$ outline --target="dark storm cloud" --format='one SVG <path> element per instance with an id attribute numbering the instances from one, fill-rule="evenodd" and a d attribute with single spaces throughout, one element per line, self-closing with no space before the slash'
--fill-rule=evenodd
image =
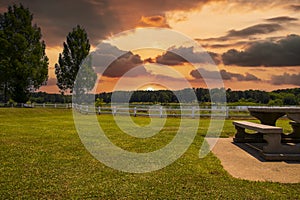
<path id="1" fill-rule="evenodd" d="M 219 79 L 221 74 L 221 72 L 217 71 L 210 71 L 202 68 L 198 68 L 200 69 L 192 70 L 190 73 L 190 75 L 196 79 L 201 79 L 205 78 L 206 79 Z"/>
<path id="2" fill-rule="evenodd" d="M 101 74 L 107 77 L 119 77 L 123 76 L 126 72 L 132 71 L 127 76 L 140 76 L 148 74 L 146 70 L 143 66 L 143 60 L 141 60 L 140 56 L 129 51 L 125 51 L 121 50 L 114 46 L 108 43 L 101 43 L 94 52 L 91 53 L 92 57 L 92 63 L 94 68 L 96 72 Z M 134 70 L 132 69 L 137 68 Z"/>
<path id="3" fill-rule="evenodd" d="M 300 66 L 300 36 L 296 35 L 290 35 L 285 38 L 276 42 L 263 42 L 255 43 L 251 45 L 244 51 L 238 51 L 234 49 L 229 50 L 225 53 L 222 56 L 223 63 L 226 65 L 249 66 Z"/>
<path id="4" fill-rule="evenodd" d="M 228 48 L 233 47 L 231 48 L 238 46 L 247 46 L 255 42 L 253 41 L 241 41 L 230 43 L 215 43 L 209 44 L 211 43 L 201 44 L 201 40 L 198 40 L 201 46 L 205 48 L 217 48 L 215 49 L 224 48 Z"/>
<path id="5" fill-rule="evenodd" d="M 278 24 L 272 23 L 267 23 L 263 24 L 259 24 L 255 25 L 239 30 L 232 30 L 228 31 L 226 35 L 224 36 L 213 38 L 200 39 L 196 39 L 200 44 L 201 45 L 202 43 L 209 42 L 210 44 L 208 45 L 217 45 L 215 48 L 216 48 L 220 45 L 219 47 L 227 47 L 224 45 L 230 46 L 234 46 L 235 44 L 236 43 L 229 44 L 213 44 L 216 42 L 226 42 L 233 39 L 241 39 L 248 38 L 252 36 L 259 35 L 268 34 L 284 29 L 284 27 Z M 243 43 L 247 43 L 244 41 L 240 41 L 235 45 L 240 45 Z"/>
<path id="6" fill-rule="evenodd" d="M 226 36 L 227 37 L 246 37 L 259 34 L 266 34 L 270 33 L 283 29 L 283 28 L 281 25 L 277 24 L 270 23 L 272 24 L 259 24 L 245 28 L 246 29 L 236 30 L 230 30 Z"/>
<path id="7" fill-rule="evenodd" d="M 246 73 L 246 75 L 234 73 L 232 73 L 226 72 L 230 74 L 232 78 L 235 78 L 239 81 L 261 81 L 261 79 L 260 79 L 254 75 L 249 73 Z"/>
<path id="8" fill-rule="evenodd" d="M 131 52 L 128 52 L 111 63 L 105 71 L 104 70 L 103 76 L 110 77 L 122 77 L 123 75 L 131 70 L 133 70 L 135 67 L 142 66 L 143 62 L 140 57 L 139 55 L 135 55 Z M 133 73 L 132 71 L 130 75 L 131 76 L 139 76 L 147 73 L 145 68 L 144 67 L 138 70 L 138 72 Z"/>
<path id="9" fill-rule="evenodd" d="M 299 20 L 297 18 L 293 18 L 288 16 L 279 16 L 281 17 L 277 17 L 266 19 L 266 21 L 278 23 L 291 22 Z"/>
<path id="10" fill-rule="evenodd" d="M 161 55 L 157 57 L 156 58 L 156 62 L 160 64 L 167 65 L 180 65 L 186 62 L 189 62 L 187 61 L 182 57 L 172 52 L 168 51 L 167 52 L 162 55 Z"/>
<path id="11" fill-rule="evenodd" d="M 34 22 L 42 28 L 43 38 L 48 46 L 62 45 L 62 43 L 65 39 L 67 34 L 78 24 L 85 28 L 92 43 L 97 44 L 98 39 L 104 38 L 111 32 L 113 32 L 119 29 L 119 20 L 109 8 L 109 2 L 106 0 L 93 1 L 79 0 L 74 1 L 72 0 L 63 0 L 65 1 L 53 0 L 49 1 L 43 0 L 24 0 L 20 1 L 7 1 L 1 5 L 2 8 L 5 4 L 10 5 L 14 2 L 20 2 L 32 12 L 34 16 Z"/>
<path id="12" fill-rule="evenodd" d="M 156 62 L 160 64 L 169 65 L 179 65 L 190 62 L 191 63 L 202 63 L 215 64 L 219 64 L 218 54 L 211 52 L 195 52 L 193 47 L 180 47 L 178 48 L 172 48 L 168 50 L 168 51 L 161 55 L 156 57 Z"/>
<path id="13" fill-rule="evenodd" d="M 0 12 L 6 12 L 8 5 L 15 3 L 22 3 L 24 6 L 29 8 L 34 15 L 34 21 L 42 28 L 43 38 L 48 46 L 54 46 L 61 45 L 68 33 L 78 24 L 85 28 L 93 45 L 98 44 L 99 40 L 105 39 L 113 33 L 117 33 L 134 28 L 138 25 L 143 26 L 149 26 L 149 24 L 140 24 L 143 16 L 147 16 L 148 22 L 154 23 L 155 20 L 162 20 L 158 26 L 163 27 L 168 27 L 167 23 L 163 17 L 167 11 L 180 10 L 189 10 L 198 8 L 210 1 L 206 0 L 201 1 L 197 0 L 189 0 L 185 1 L 177 0 L 164 0 L 166 1 L 154 0 L 151 1 L 145 0 L 134 1 L 130 0 L 124 0 L 120 1 L 116 0 L 53 0 L 49 1 L 45 0 L 9 0 L 5 1 L 0 1 Z M 160 19 L 156 16 L 163 16 Z"/>
<path id="14" fill-rule="evenodd" d="M 124 55 L 128 53 L 128 51 L 124 51 L 114 46 L 109 43 L 105 43 L 103 42 L 97 46 L 95 51 L 91 52 L 92 58 L 92 62 L 94 67 L 96 67 L 96 71 L 101 73 L 101 69 L 102 69 L 108 66 L 113 62 Z"/>
<path id="15" fill-rule="evenodd" d="M 275 75 L 271 77 L 271 83 L 275 85 L 279 85 L 288 84 L 298 86 L 300 86 L 300 73 L 296 74 L 294 74 L 284 73 L 283 75 L 279 75 L 275 76 Z"/>
<path id="16" fill-rule="evenodd" d="M 203 40 L 199 39 L 196 39 L 202 47 L 207 48 L 217 48 L 215 49 L 224 48 L 232 48 L 239 47 L 244 48 L 252 45 L 259 42 L 265 42 L 267 41 L 272 42 L 276 42 L 280 40 L 285 38 L 287 36 L 275 36 L 273 37 L 268 37 L 264 39 L 245 40 L 243 41 L 240 40 L 236 42 L 232 42 L 230 43 L 226 41 L 227 42 L 221 42 L 217 43 L 217 42 L 206 43 L 204 44 Z"/>
<path id="17" fill-rule="evenodd" d="M 239 81 L 259 81 L 262 79 L 260 79 L 254 75 L 249 73 L 246 73 L 246 75 L 235 73 L 228 72 L 225 70 L 220 70 L 220 72 L 216 71 L 209 71 L 202 68 L 199 68 L 201 69 L 191 71 L 190 74 L 192 76 L 196 79 L 204 79 L 202 78 L 209 79 L 219 79 L 220 77 L 224 80 L 230 80 L 235 79 Z"/>

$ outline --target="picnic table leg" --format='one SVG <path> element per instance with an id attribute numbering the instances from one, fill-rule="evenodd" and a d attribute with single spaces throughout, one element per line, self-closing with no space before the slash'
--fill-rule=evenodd
<path id="1" fill-rule="evenodd" d="M 284 112 L 268 113 L 264 113 L 252 111 L 250 111 L 250 114 L 260 120 L 261 123 L 267 125 L 275 126 L 277 119 L 285 115 L 285 113 Z"/>
<path id="2" fill-rule="evenodd" d="M 267 160 L 271 160 L 278 159 L 275 157 L 278 157 L 280 159 L 284 158 L 284 154 L 292 154 L 295 156 L 299 156 L 300 152 L 300 147 L 296 145 L 292 145 L 282 144 L 281 141 L 281 134 L 277 134 L 277 133 L 272 134 L 268 133 L 270 134 L 264 134 L 264 138 L 267 142 L 267 145 L 263 147 L 263 149 L 262 153 Z"/>
<path id="3" fill-rule="evenodd" d="M 266 153 L 277 153 L 282 152 L 281 135 L 279 134 L 264 134 L 263 138 L 267 141 L 267 145 L 263 147 L 263 152 Z"/>
<path id="4" fill-rule="evenodd" d="M 291 120 L 290 124 L 292 127 L 293 131 L 292 133 L 287 135 L 283 134 L 282 135 L 282 142 L 287 142 L 300 143 L 300 123 L 299 123 L 292 121 Z"/>

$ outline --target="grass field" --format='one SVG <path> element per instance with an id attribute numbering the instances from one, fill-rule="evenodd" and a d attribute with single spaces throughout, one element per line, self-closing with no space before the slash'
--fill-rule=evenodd
<path id="1" fill-rule="evenodd" d="M 300 184 L 285 184 L 266 182 L 254 182 L 236 179 L 230 176 L 222 167 L 219 160 L 211 153 L 203 159 L 199 159 L 198 154 L 209 120 L 205 119 L 201 120 L 198 133 L 193 143 L 185 154 L 174 163 L 160 170 L 142 174 L 136 174 L 121 172 L 105 166 L 90 155 L 81 142 L 75 128 L 71 110 L 59 109 L 32 109 L 0 108 L 0 199 L 11 199 L 15 198 L 28 199 L 64 199 L 68 198 L 79 199 L 91 198 L 102 199 L 213 199 L 300 199 Z M 162 132 L 152 138 L 136 141 L 128 136 L 124 135 L 114 123 L 112 115 L 102 115 L 98 117 L 100 124 L 106 131 L 107 135 L 115 144 L 130 151 L 151 151 L 167 144 L 175 134 L 179 122 L 178 118 L 169 118 Z M 234 131 L 231 120 L 226 120 L 222 137 L 233 135 Z M 149 119 L 145 117 L 138 117 L 133 119 L 137 124 L 144 125 L 149 123 Z M 280 120 L 278 124 L 284 127 L 285 131 L 290 131 L 288 120 Z"/>

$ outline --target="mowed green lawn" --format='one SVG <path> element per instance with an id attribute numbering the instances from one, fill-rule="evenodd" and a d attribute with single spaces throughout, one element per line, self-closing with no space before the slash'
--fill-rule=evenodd
<path id="1" fill-rule="evenodd" d="M 193 143 L 185 154 L 174 163 L 160 170 L 142 174 L 135 174 L 122 172 L 109 168 L 90 155 L 81 142 L 75 128 L 71 110 L 59 109 L 32 109 L 0 108 L 0 199 L 20 198 L 29 199 L 57 199 L 76 198 L 83 199 L 87 198 L 106 199 L 199 199 L 207 198 L 212 199 L 300 199 L 300 184 L 285 184 L 265 182 L 255 182 L 237 179 L 232 177 L 223 169 L 219 160 L 211 153 L 203 159 L 199 159 L 199 149 L 202 143 L 209 120 L 201 119 L 198 134 Z M 178 127 L 179 119 L 169 118 L 163 130 L 159 134 L 148 139 L 134 139 L 121 132 L 114 122 L 112 115 L 102 115 L 97 117 L 108 137 L 117 145 L 129 151 L 150 151 L 160 148 L 171 141 Z M 222 137 L 233 135 L 234 131 L 231 120 L 226 120 Z M 138 117 L 133 120 L 140 125 L 145 125 L 149 123 L 149 119 L 145 117 Z M 284 127 L 286 131 L 290 131 L 287 120 L 280 120 L 278 124 Z"/>

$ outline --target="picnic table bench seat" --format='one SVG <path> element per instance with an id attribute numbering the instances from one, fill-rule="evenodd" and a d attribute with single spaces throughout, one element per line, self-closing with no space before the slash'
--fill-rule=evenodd
<path id="1" fill-rule="evenodd" d="M 283 129 L 280 127 L 273 126 L 255 123 L 254 122 L 242 121 L 234 121 L 233 124 L 234 124 L 237 131 L 235 135 L 234 142 L 245 142 L 243 143 L 252 142 L 262 142 L 266 141 L 268 143 L 267 144 L 264 148 L 264 152 L 273 152 L 271 153 L 277 152 L 282 149 L 281 148 L 281 134 L 283 133 Z M 244 130 L 247 129 L 252 130 L 254 131 L 258 131 L 255 133 L 248 133 Z"/>
<path id="2" fill-rule="evenodd" d="M 233 125 L 234 125 L 237 131 L 235 135 L 234 142 L 240 142 L 244 143 L 253 142 L 264 142 L 269 136 L 276 137 L 281 139 L 281 134 L 283 133 L 283 129 L 280 127 L 273 126 L 261 124 L 256 123 L 247 121 L 233 121 Z M 247 129 L 252 130 L 254 131 L 258 131 L 255 133 L 248 133 L 244 130 Z"/>
<path id="3" fill-rule="evenodd" d="M 300 146 L 296 145 L 291 146 L 289 145 L 283 145 L 281 142 L 281 138 L 284 130 L 280 127 L 273 126 L 255 123 L 247 121 L 233 121 L 233 125 L 234 125 L 237 131 L 233 140 L 237 143 L 250 143 L 267 142 L 267 144 L 263 145 L 262 154 L 265 159 L 270 160 L 280 160 L 284 159 L 293 160 L 299 160 L 300 152 Z M 255 133 L 246 133 L 245 129 L 256 131 Z"/>
<path id="4" fill-rule="evenodd" d="M 232 123 L 236 126 L 246 129 L 248 129 L 260 132 L 261 133 L 282 133 L 283 131 L 281 127 L 272 126 L 268 125 L 260 124 L 252 122 L 246 121 L 235 121 Z"/>

